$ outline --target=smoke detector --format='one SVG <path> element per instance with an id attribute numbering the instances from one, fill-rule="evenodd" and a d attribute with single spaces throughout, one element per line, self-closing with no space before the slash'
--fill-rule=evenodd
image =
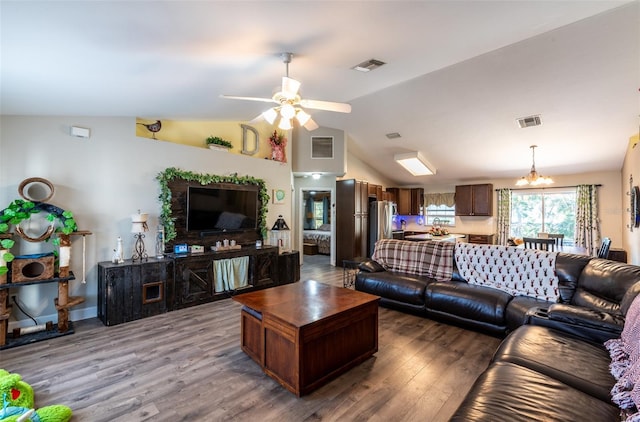
<path id="1" fill-rule="evenodd" d="M 541 119 L 540 115 L 532 115 L 534 116 L 529 116 L 521 118 L 516 119 L 520 128 L 525 128 L 530 127 L 537 126 L 541 125 Z"/>

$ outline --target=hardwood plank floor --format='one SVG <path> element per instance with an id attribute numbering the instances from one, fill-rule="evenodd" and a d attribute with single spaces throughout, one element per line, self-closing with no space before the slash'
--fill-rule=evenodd
<path id="1" fill-rule="evenodd" d="M 107 328 L 97 319 L 75 322 L 75 334 L 11 349 L 0 351 L 0 367 L 20 374 L 34 388 L 37 407 L 58 403 L 70 406 L 74 413 L 73 421 L 223 421 L 228 420 L 297 421 L 445 421 L 449 419 L 478 375 L 485 369 L 500 340 L 483 334 L 392 310 L 379 308 L 379 350 L 376 355 L 308 396 L 297 398 L 267 376 L 240 348 L 240 304 L 228 299 Z M 342 287 L 343 269 L 329 266 L 329 257 L 321 255 L 306 255 L 300 276 Z"/>

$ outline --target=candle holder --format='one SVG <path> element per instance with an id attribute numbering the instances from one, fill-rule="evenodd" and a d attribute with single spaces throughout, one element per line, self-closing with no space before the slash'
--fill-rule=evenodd
<path id="1" fill-rule="evenodd" d="M 138 210 L 138 214 L 134 214 L 131 216 L 132 222 L 132 227 L 131 232 L 134 233 L 135 242 L 134 247 L 134 252 L 132 258 L 133 262 L 140 260 L 141 261 L 148 261 L 148 253 L 147 255 L 145 244 L 143 240 L 145 235 L 142 233 L 148 231 L 148 227 L 147 223 L 148 215 L 147 213 L 140 213 L 140 210 Z"/>

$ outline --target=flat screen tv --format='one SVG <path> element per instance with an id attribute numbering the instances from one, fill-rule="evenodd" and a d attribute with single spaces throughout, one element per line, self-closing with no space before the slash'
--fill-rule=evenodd
<path id="1" fill-rule="evenodd" d="M 189 187 L 187 194 L 187 230 L 204 232 L 229 231 L 248 231 L 257 229 L 259 202 L 258 190 L 249 189 L 243 186 L 239 186 L 235 188 L 205 187 Z"/>

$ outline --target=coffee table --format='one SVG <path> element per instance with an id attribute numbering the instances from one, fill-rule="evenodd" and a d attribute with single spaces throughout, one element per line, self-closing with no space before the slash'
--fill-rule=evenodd
<path id="1" fill-rule="evenodd" d="M 234 300 L 244 305 L 241 312 L 241 346 L 243 351 L 261 366 L 264 372 L 299 397 L 309 393 L 372 356 L 378 349 L 378 296 L 348 289 L 331 286 L 311 280 L 295 283 L 233 296 Z"/>

